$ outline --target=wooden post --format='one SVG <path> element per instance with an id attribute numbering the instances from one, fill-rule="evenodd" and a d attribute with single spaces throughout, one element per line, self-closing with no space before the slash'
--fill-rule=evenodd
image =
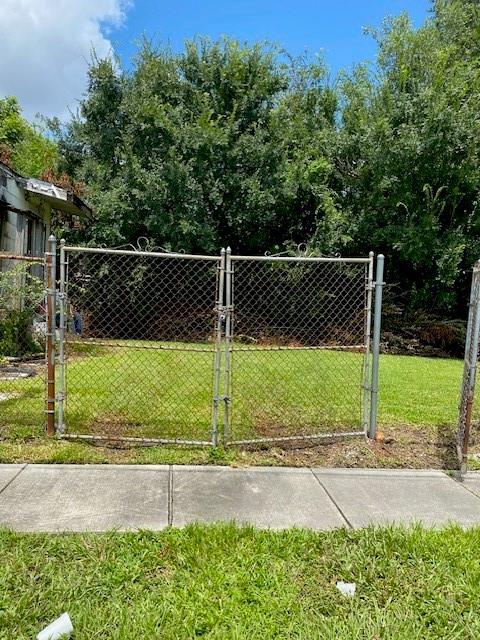
<path id="1" fill-rule="evenodd" d="M 47 294 L 46 317 L 46 372 L 47 378 L 46 393 L 47 391 L 46 403 L 47 425 L 46 430 L 48 436 L 55 436 L 55 351 L 56 309 L 56 239 L 52 234 L 48 240 L 48 249 L 46 255 L 45 267 L 47 271 Z"/>

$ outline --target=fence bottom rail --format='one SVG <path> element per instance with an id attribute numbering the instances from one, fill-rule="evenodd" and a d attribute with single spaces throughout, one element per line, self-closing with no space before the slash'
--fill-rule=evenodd
<path id="1" fill-rule="evenodd" d="M 89 434 L 60 434 L 57 439 L 66 440 L 93 441 L 98 442 L 113 442 L 139 444 L 147 446 L 164 445 L 207 446 L 213 446 L 212 441 L 195 440 L 168 438 L 157 438 L 141 437 L 97 435 Z"/>

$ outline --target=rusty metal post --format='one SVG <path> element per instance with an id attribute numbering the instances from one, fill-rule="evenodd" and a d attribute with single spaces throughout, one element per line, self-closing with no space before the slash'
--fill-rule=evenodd
<path id="1" fill-rule="evenodd" d="M 464 360 L 464 369 L 459 407 L 458 446 L 458 455 L 461 473 L 465 473 L 467 468 L 468 453 L 476 379 L 480 331 L 480 261 L 474 265 L 470 297 Z"/>
<path id="2" fill-rule="evenodd" d="M 47 377 L 46 394 L 47 436 L 55 436 L 55 337 L 56 323 L 55 319 L 56 309 L 56 239 L 52 234 L 48 240 L 48 249 L 46 253 L 47 286 L 46 295 L 46 373 Z"/>

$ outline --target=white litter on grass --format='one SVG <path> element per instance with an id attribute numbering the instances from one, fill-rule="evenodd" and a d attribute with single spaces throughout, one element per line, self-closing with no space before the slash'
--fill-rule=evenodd
<path id="1" fill-rule="evenodd" d="M 20 395 L 17 393 L 6 393 L 0 392 L 0 402 L 3 402 L 17 397 Z"/>
<path id="2" fill-rule="evenodd" d="M 338 581 L 336 584 L 337 589 L 345 596 L 348 597 L 352 597 L 355 595 L 356 589 L 356 583 L 346 583 L 342 581 Z"/>
<path id="3" fill-rule="evenodd" d="M 44 629 L 37 634 L 37 640 L 59 640 L 65 638 L 70 638 L 73 631 L 73 626 L 68 613 L 64 613 Z"/>

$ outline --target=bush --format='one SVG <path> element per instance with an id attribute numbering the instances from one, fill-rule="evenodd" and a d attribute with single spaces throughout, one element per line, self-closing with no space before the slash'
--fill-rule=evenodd
<path id="1" fill-rule="evenodd" d="M 36 311 L 43 299 L 44 294 L 43 280 L 37 276 L 32 274 L 34 268 L 33 263 L 26 262 L 0 272 L 0 356 L 6 356 L 17 357 L 41 351 L 42 347 L 41 341 L 33 336 L 33 323 Z"/>
<path id="2" fill-rule="evenodd" d="M 0 355 L 5 356 L 17 357 L 32 353 L 38 352 L 42 350 L 42 346 L 38 340 L 35 340 L 32 334 L 33 318 L 33 313 L 29 310 L 13 310 L 6 313 L 4 318 L 0 322 Z"/>

